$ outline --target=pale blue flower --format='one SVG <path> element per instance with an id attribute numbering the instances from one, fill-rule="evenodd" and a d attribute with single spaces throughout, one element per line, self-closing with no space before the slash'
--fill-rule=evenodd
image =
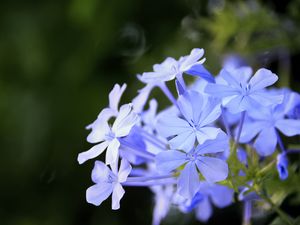
<path id="1" fill-rule="evenodd" d="M 118 138 L 124 137 L 128 135 L 131 129 L 139 120 L 138 115 L 133 112 L 131 104 L 126 104 L 121 107 L 119 113 L 111 128 L 106 121 L 100 120 L 94 124 L 93 129 L 88 138 L 89 142 L 94 143 L 99 143 L 87 151 L 83 152 L 78 155 L 78 162 L 81 164 L 88 160 L 96 157 L 99 155 L 107 148 L 106 157 L 106 164 L 111 164 L 116 162 L 119 156 L 119 151 L 120 143 Z"/>
<path id="2" fill-rule="evenodd" d="M 204 63 L 205 59 L 200 60 L 204 54 L 204 50 L 196 48 L 191 51 L 190 55 L 185 56 L 180 58 L 178 61 L 173 58 L 169 57 L 164 60 L 161 64 L 155 64 L 153 67 L 153 72 L 146 72 L 142 74 L 142 78 L 143 82 L 148 83 L 155 83 L 164 82 L 172 80 L 176 78 L 182 83 L 182 77 L 183 73 L 185 73 L 202 77 L 210 82 L 214 82 L 214 78 L 212 76 L 202 65 Z"/>
<path id="3" fill-rule="evenodd" d="M 261 156 L 267 156 L 272 154 L 275 150 L 276 146 L 278 142 L 278 138 L 277 130 L 278 130 L 287 136 L 294 136 L 300 134 L 300 120 L 288 119 L 285 116 L 285 103 L 275 106 L 263 107 L 257 108 L 252 110 L 248 112 L 248 117 L 245 121 L 241 134 L 240 141 L 242 143 L 246 143 L 250 141 L 255 138 L 253 146 L 256 150 Z"/>
<path id="4" fill-rule="evenodd" d="M 122 159 L 119 170 L 117 170 L 117 165 L 111 165 L 111 170 L 103 163 L 96 160 L 94 168 L 92 172 L 92 179 L 95 184 L 87 189 L 86 194 L 87 203 L 88 202 L 97 206 L 98 206 L 112 194 L 112 210 L 116 210 L 120 208 L 120 202 L 125 192 L 121 184 L 126 181 L 129 174 L 130 174 L 131 168 L 130 164 L 124 159 Z"/>
<path id="5" fill-rule="evenodd" d="M 225 69 L 221 70 L 220 77 L 226 82 L 224 83 L 213 84 L 209 83 L 205 88 L 205 92 L 215 97 L 218 97 L 222 99 L 222 105 L 226 108 L 231 112 L 235 114 L 244 111 L 248 111 L 256 108 L 260 106 L 266 106 L 275 105 L 281 103 L 283 99 L 283 95 L 274 95 L 266 91 L 265 88 L 275 83 L 278 79 L 278 77 L 270 71 L 266 69 L 260 69 L 249 79 L 252 73 L 251 68 L 247 67 L 242 67 L 240 68 L 227 70 Z"/>
<path id="6" fill-rule="evenodd" d="M 198 171 L 202 174 L 206 181 L 211 182 L 216 182 L 221 181 L 227 178 L 228 172 L 228 168 L 227 163 L 223 160 L 212 156 L 211 154 L 214 154 L 226 151 L 229 147 L 228 138 L 223 132 L 214 140 L 208 140 L 187 152 L 180 151 L 176 150 L 170 150 L 159 153 L 156 157 L 156 161 L 157 167 L 160 171 L 169 172 L 177 169 L 184 164 L 184 167 L 180 174 L 177 185 L 179 194 L 186 198 L 191 199 L 195 195 L 198 190 L 200 181 Z M 205 155 L 209 154 L 209 156 Z"/>
<path id="7" fill-rule="evenodd" d="M 177 116 L 171 115 L 165 115 L 164 117 L 160 117 L 157 123 L 157 129 L 159 134 L 165 137 L 169 137 L 170 139 L 169 143 L 172 149 L 178 149 L 186 151 L 190 151 L 194 147 L 196 139 L 199 144 L 201 144 L 206 140 L 215 139 L 218 134 L 222 132 L 222 130 L 218 128 L 213 127 L 211 124 L 220 116 L 221 112 L 219 101 L 215 99 L 211 98 L 205 98 L 199 93 L 195 91 L 188 91 L 184 93 L 186 94 L 180 96 L 178 102 L 178 106 L 183 118 Z"/>

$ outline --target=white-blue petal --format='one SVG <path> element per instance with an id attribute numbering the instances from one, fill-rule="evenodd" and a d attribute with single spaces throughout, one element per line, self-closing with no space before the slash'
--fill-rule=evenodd
<path id="1" fill-rule="evenodd" d="M 257 71 L 250 80 L 249 83 L 249 84 L 251 87 L 251 91 L 254 91 L 262 89 L 269 86 L 273 84 L 278 80 L 278 76 L 273 73 L 269 70 L 262 68 Z"/>
<path id="2" fill-rule="evenodd" d="M 108 144 L 109 143 L 105 141 L 92 147 L 92 148 L 87 151 L 83 152 L 79 154 L 77 159 L 79 163 L 80 164 L 81 164 L 90 159 L 94 158 L 98 156 L 107 148 Z"/>
<path id="3" fill-rule="evenodd" d="M 118 105 L 122 95 L 125 90 L 127 86 L 126 84 L 123 84 L 121 88 L 119 84 L 115 84 L 115 85 L 112 90 L 109 94 L 109 107 L 114 110 L 117 111 L 118 111 Z"/>
<path id="4" fill-rule="evenodd" d="M 129 163 L 126 159 L 122 159 L 121 162 L 118 174 L 118 181 L 121 183 L 126 181 L 128 176 L 130 173 L 132 169 L 131 165 Z"/>
<path id="5" fill-rule="evenodd" d="M 87 202 L 92 204 L 98 206 L 105 200 L 110 196 L 113 190 L 113 184 L 111 183 L 99 183 L 88 188 L 86 192 L 86 198 Z"/>
<path id="6" fill-rule="evenodd" d="M 106 156 L 105 163 L 108 164 L 112 164 L 116 163 L 119 157 L 119 149 L 120 143 L 115 137 L 109 144 L 106 152 Z"/>
<path id="7" fill-rule="evenodd" d="M 116 183 L 113 189 L 112 198 L 112 209 L 115 210 L 119 209 L 120 207 L 120 200 L 121 200 L 125 193 L 125 192 L 123 188 L 120 183 Z"/>

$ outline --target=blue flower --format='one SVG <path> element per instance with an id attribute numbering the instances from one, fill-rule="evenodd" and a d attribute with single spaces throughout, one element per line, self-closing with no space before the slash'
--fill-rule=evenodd
<path id="1" fill-rule="evenodd" d="M 184 167 L 180 174 L 177 185 L 179 194 L 186 198 L 190 199 L 194 197 L 194 196 L 198 190 L 200 181 L 199 176 L 197 169 L 198 169 L 207 182 L 216 182 L 221 181 L 227 178 L 228 172 L 228 167 L 226 162 L 218 158 L 210 156 L 210 155 L 226 151 L 229 147 L 228 138 L 225 134 L 221 133 L 215 140 L 208 140 L 202 144 L 192 149 L 188 152 L 184 152 L 176 150 L 170 150 L 159 153 L 156 157 L 156 163 L 158 169 L 165 172 L 169 172 L 178 168 L 184 164 Z M 207 153 L 209 156 L 206 156 Z"/>
<path id="2" fill-rule="evenodd" d="M 241 133 L 240 142 L 245 143 L 249 142 L 256 137 L 253 145 L 257 152 L 262 156 L 267 156 L 272 154 L 275 150 L 279 138 L 276 130 L 281 131 L 284 135 L 288 136 L 292 136 L 300 134 L 300 120 L 288 119 L 285 118 L 285 103 L 275 106 L 263 107 L 257 108 L 252 110 L 248 112 L 248 117 L 245 122 Z"/>
<path id="3" fill-rule="evenodd" d="M 172 80 L 176 78 L 181 82 L 183 73 L 187 73 L 188 74 L 202 77 L 210 82 L 214 82 L 214 78 L 212 76 L 202 65 L 206 58 L 200 60 L 204 53 L 204 50 L 196 48 L 191 51 L 190 55 L 185 56 L 180 58 L 178 61 L 173 58 L 169 57 L 164 60 L 161 64 L 155 64 L 153 67 L 153 72 L 147 72 L 143 73 L 141 79 L 146 83 L 157 83 L 164 82 Z"/>
<path id="4" fill-rule="evenodd" d="M 114 122 L 112 127 L 109 127 L 108 123 L 100 119 L 94 123 L 92 131 L 88 137 L 89 142 L 94 143 L 99 143 L 91 148 L 89 151 L 83 152 L 78 155 L 78 162 L 81 164 L 88 160 L 96 157 L 99 155 L 107 148 L 106 157 L 106 164 L 111 164 L 116 162 L 119 156 L 119 151 L 120 143 L 118 138 L 127 136 L 132 128 L 139 120 L 139 116 L 132 111 L 132 107 L 130 104 L 126 104 L 121 107 L 117 117 Z"/>
<path id="5" fill-rule="evenodd" d="M 273 95 L 265 90 L 265 88 L 275 83 L 278 79 L 278 77 L 270 71 L 266 69 L 259 69 L 253 76 L 249 81 L 252 72 L 251 68 L 247 67 L 242 67 L 240 68 L 227 70 L 225 69 L 221 70 L 220 75 L 224 82 L 216 84 L 209 83 L 205 88 L 205 92 L 213 96 L 218 97 L 222 99 L 222 105 L 234 114 L 239 112 L 246 111 L 262 106 L 276 105 L 282 102 L 283 96 L 279 95 Z"/>
<path id="6" fill-rule="evenodd" d="M 165 115 L 164 117 L 160 117 L 157 123 L 157 129 L 159 134 L 165 137 L 169 137 L 170 139 L 169 143 L 172 149 L 178 149 L 186 151 L 190 150 L 194 147 L 196 139 L 200 145 L 205 141 L 209 139 L 215 139 L 217 135 L 223 131 L 210 125 L 212 123 L 220 116 L 221 112 L 219 101 L 215 99 L 211 98 L 205 98 L 199 93 L 195 91 L 188 91 L 184 93 L 186 94 L 180 96 L 178 102 L 178 106 L 183 117 L 183 118 L 173 115 Z"/>
<path id="7" fill-rule="evenodd" d="M 120 208 L 120 201 L 123 196 L 125 192 L 121 184 L 126 181 L 127 178 L 131 171 L 131 167 L 129 163 L 123 158 L 118 172 L 117 165 L 111 165 L 111 170 L 103 163 L 96 160 L 94 168 L 92 172 L 92 180 L 96 184 L 88 188 L 86 192 L 86 196 L 87 202 L 98 206 L 112 194 L 112 209 L 115 210 Z"/>
<path id="8" fill-rule="evenodd" d="M 281 180 L 283 180 L 287 179 L 288 175 L 288 160 L 286 156 L 286 153 L 282 153 L 277 155 L 277 163 L 276 165 L 279 176 Z"/>

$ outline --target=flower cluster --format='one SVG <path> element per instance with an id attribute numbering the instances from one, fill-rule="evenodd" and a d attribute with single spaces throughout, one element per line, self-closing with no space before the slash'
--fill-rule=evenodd
<path id="1" fill-rule="evenodd" d="M 293 151 L 286 148 L 281 139 L 282 135 L 289 137 L 300 134 L 300 95 L 288 89 L 269 89 L 279 78 L 269 70 L 262 68 L 253 73 L 250 67 L 231 64 L 225 66 L 215 78 L 203 65 L 205 59 L 203 49 L 193 49 L 189 55 L 176 59 L 169 57 L 160 64 L 155 64 L 152 71 L 138 75 L 138 79 L 146 85 L 140 89 L 137 96 L 129 103 L 119 106 L 120 99 L 126 88 L 126 84 L 120 85 L 116 84 L 110 93 L 108 107 L 102 110 L 95 121 L 86 128 L 92 130 L 86 139 L 95 146 L 77 156 L 80 164 L 95 158 L 105 152 L 105 162 L 96 161 L 92 174 L 92 180 L 95 184 L 87 189 L 86 196 L 88 202 L 97 206 L 112 195 L 112 209 L 119 209 L 121 200 L 125 192 L 123 186 L 136 186 L 149 187 L 155 196 L 155 204 L 153 212 L 153 225 L 158 225 L 172 207 L 176 207 L 183 213 L 194 211 L 197 218 L 201 221 L 206 221 L 212 216 L 212 204 L 220 209 L 234 202 L 234 193 L 238 194 L 238 200 L 246 202 L 249 212 L 249 202 L 261 198 L 258 188 L 262 179 L 257 179 L 263 172 L 257 168 L 277 169 L 280 179 L 284 180 L 288 178 L 288 154 Z M 170 105 L 165 109 L 158 112 L 158 102 L 154 99 L 148 99 L 153 88 L 159 88 L 170 101 Z M 195 82 L 188 86 L 184 79 L 187 74 L 195 77 Z M 175 82 L 176 95 L 168 87 L 168 82 Z M 253 155 L 259 160 L 253 161 Z"/>

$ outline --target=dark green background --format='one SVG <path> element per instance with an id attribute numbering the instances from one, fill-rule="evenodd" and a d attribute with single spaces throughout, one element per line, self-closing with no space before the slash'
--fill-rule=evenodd
<path id="1" fill-rule="evenodd" d="M 127 102 L 135 96 L 137 89 L 142 86 L 135 78 L 135 74 L 151 70 L 152 64 L 160 62 L 167 56 L 177 57 L 187 54 L 193 47 L 203 47 L 206 52 L 206 66 L 215 74 L 220 70 L 223 56 L 234 53 L 240 55 L 255 68 L 263 66 L 271 69 L 280 76 L 279 86 L 289 85 L 295 90 L 299 91 L 300 29 L 300 1 L 232 1 L 212 0 L 208 1 L 192 0 L 154 0 L 150 1 L 132 0 L 55 0 L 33 1 L 12 0 L 0 2 L 0 141 L 1 145 L 0 170 L 0 225 L 77 225 L 151 224 L 151 212 L 153 204 L 150 192 L 146 189 L 128 188 L 126 194 L 121 203 L 121 209 L 115 212 L 110 209 L 110 199 L 99 207 L 90 206 L 85 200 L 85 189 L 91 185 L 90 174 L 94 162 L 79 166 L 76 159 L 78 153 L 87 150 L 90 146 L 85 140 L 88 133 L 84 127 L 94 120 L 101 109 L 107 105 L 108 93 L 115 83 L 127 83 L 128 87 L 123 100 Z M 233 224 L 240 224 L 240 206 L 235 205 L 222 211 L 217 211 L 217 216 L 211 220 L 209 224 L 223 224 L 226 220 Z M 166 224 L 188 224 L 195 223 L 191 216 L 180 216 L 166 220 Z M 296 209 L 291 207 L 287 209 L 293 214 Z"/>

